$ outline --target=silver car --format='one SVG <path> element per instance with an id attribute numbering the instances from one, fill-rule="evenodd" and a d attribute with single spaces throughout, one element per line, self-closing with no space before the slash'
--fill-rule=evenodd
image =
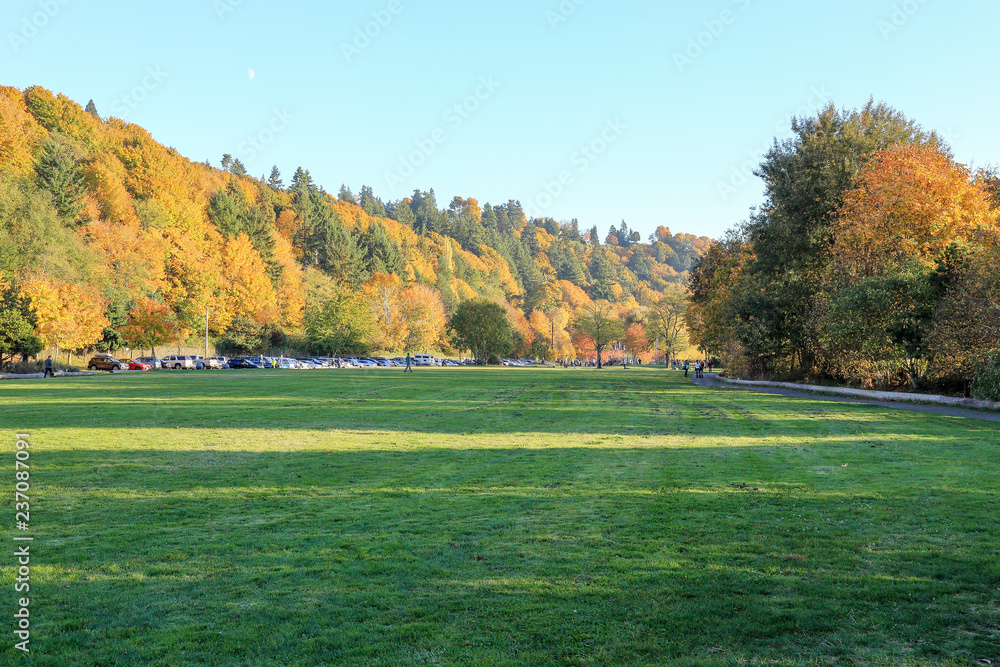
<path id="1" fill-rule="evenodd" d="M 194 369 L 196 366 L 194 357 L 185 355 L 170 355 L 163 358 L 164 366 L 166 368 L 171 368 L 176 370 L 185 369 Z"/>

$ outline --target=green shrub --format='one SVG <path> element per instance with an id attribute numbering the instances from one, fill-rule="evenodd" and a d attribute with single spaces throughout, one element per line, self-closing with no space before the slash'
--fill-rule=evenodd
<path id="1" fill-rule="evenodd" d="M 9 362 L 5 363 L 0 371 L 6 374 L 21 375 L 40 373 L 44 373 L 44 361 L 40 360 L 30 361 Z M 80 369 L 74 366 L 70 366 L 59 362 L 54 362 L 53 367 L 53 371 L 78 372 Z"/>
<path id="2" fill-rule="evenodd" d="M 1000 401 L 1000 350 L 995 355 L 977 368 L 975 377 L 972 386 L 972 394 L 974 398 L 992 401 Z"/>

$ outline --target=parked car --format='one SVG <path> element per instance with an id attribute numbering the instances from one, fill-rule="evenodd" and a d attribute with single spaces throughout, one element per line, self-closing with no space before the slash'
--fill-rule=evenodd
<path id="1" fill-rule="evenodd" d="M 137 360 L 127 360 L 128 370 L 133 371 L 148 371 L 153 369 L 153 365 Z"/>
<path id="2" fill-rule="evenodd" d="M 259 364 L 247 358 L 239 357 L 239 358 L 228 359 L 228 367 L 232 369 L 257 369 L 264 368 Z"/>
<path id="3" fill-rule="evenodd" d="M 154 369 L 161 369 L 166 367 L 164 361 L 156 357 L 138 357 L 135 361 L 148 364 Z"/>
<path id="4" fill-rule="evenodd" d="M 171 368 L 176 370 L 183 369 L 195 369 L 195 364 L 194 357 L 185 355 L 169 355 L 163 358 L 165 368 Z"/>
<path id="5" fill-rule="evenodd" d="M 214 369 L 222 368 L 222 364 L 217 361 L 212 361 L 212 357 L 207 358 L 201 355 L 193 355 L 192 358 L 194 363 L 194 367 L 198 370 L 211 369 L 216 368 Z"/>
<path id="6" fill-rule="evenodd" d="M 221 356 L 213 356 L 209 357 L 205 360 L 207 363 L 209 368 L 216 369 L 221 369 L 226 368 L 229 360 L 227 357 Z"/>
<path id="7" fill-rule="evenodd" d="M 118 360 L 109 354 L 103 353 L 98 353 L 91 358 L 88 362 L 88 368 L 92 371 L 102 370 L 109 371 L 117 371 L 127 367 L 126 363 Z"/>

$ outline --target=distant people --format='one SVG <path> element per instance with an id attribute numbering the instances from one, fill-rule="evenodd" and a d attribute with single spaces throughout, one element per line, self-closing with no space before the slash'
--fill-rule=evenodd
<path id="1" fill-rule="evenodd" d="M 413 371 L 411 363 L 412 361 L 410 353 L 408 352 L 405 359 L 405 364 L 404 373 L 408 371 L 412 373 Z"/>
<path id="2" fill-rule="evenodd" d="M 53 362 L 50 354 L 46 359 L 44 363 L 44 373 L 43 378 L 54 377 L 53 366 Z"/>
<path id="3" fill-rule="evenodd" d="M 684 377 L 688 377 L 689 366 L 689 362 L 685 361 L 683 365 L 684 375 Z"/>
<path id="4" fill-rule="evenodd" d="M 713 365 L 713 361 L 710 359 L 708 362 L 707 366 L 709 374 L 713 373 L 712 372 Z"/>

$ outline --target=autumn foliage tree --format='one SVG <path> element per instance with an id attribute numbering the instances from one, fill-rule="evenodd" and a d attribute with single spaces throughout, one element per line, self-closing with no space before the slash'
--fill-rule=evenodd
<path id="1" fill-rule="evenodd" d="M 362 287 L 362 291 L 372 311 L 374 336 L 372 342 L 377 349 L 399 349 L 407 338 L 409 333 L 401 299 L 403 287 L 402 281 L 397 275 L 390 273 L 375 273 Z"/>
<path id="2" fill-rule="evenodd" d="M 644 325 L 639 322 L 633 322 L 626 327 L 624 332 L 623 341 L 626 353 L 633 360 L 637 359 L 640 353 L 645 352 L 649 347 L 649 342 Z"/>
<path id="3" fill-rule="evenodd" d="M 898 371 L 904 373 L 911 387 L 917 388 L 934 361 L 938 349 L 927 339 L 937 320 L 949 315 L 938 307 L 947 296 L 961 293 L 961 266 L 970 250 L 991 243 L 997 232 L 996 216 L 987 193 L 969 170 L 931 146 L 901 145 L 877 154 L 857 180 L 856 187 L 846 193 L 837 226 L 825 296 L 819 303 L 819 329 L 829 362 L 847 376 L 876 377 L 885 385 Z"/>
<path id="4" fill-rule="evenodd" d="M 598 368 L 602 368 L 602 353 L 610 343 L 621 339 L 624 334 L 624 326 L 613 305 L 604 299 L 585 306 L 578 311 L 574 320 L 573 327 L 578 335 L 583 334 L 592 341 L 597 357 Z"/>
<path id="5" fill-rule="evenodd" d="M 686 322 L 696 345 L 722 353 L 731 371 L 751 375 L 822 375 L 865 385 L 893 385 L 904 382 L 914 389 L 930 381 L 967 392 L 978 368 L 1000 348 L 1000 286 L 997 282 L 1000 191 L 994 174 L 957 164 L 940 138 L 887 106 L 871 102 L 858 110 L 841 112 L 830 106 L 815 117 L 795 120 L 793 140 L 773 146 L 758 172 L 767 185 L 767 202 L 742 225 L 707 250 L 691 271 Z"/>
<path id="6" fill-rule="evenodd" d="M 440 291 L 428 285 L 415 284 L 407 287 L 402 291 L 400 298 L 406 333 L 405 346 L 407 350 L 429 350 L 437 348 L 442 342 L 447 320 L 444 303 Z"/>
<path id="7" fill-rule="evenodd" d="M 23 291 L 31 300 L 37 319 L 36 332 L 47 345 L 54 348 L 74 351 L 84 349 L 100 340 L 104 327 L 109 323 L 104 315 L 106 302 L 96 289 L 84 284 L 69 283 L 58 279 L 35 278 L 26 284 Z"/>
<path id="8" fill-rule="evenodd" d="M 947 154 L 932 146 L 902 144 L 876 154 L 858 178 L 855 187 L 846 193 L 835 228 L 832 252 L 832 279 L 845 281 L 879 274 L 888 268 L 913 259 L 930 268 L 935 265 L 950 245 L 980 243 L 995 231 L 996 221 L 988 194 L 965 166 L 954 162 Z"/>
<path id="9" fill-rule="evenodd" d="M 685 344 L 687 335 L 684 324 L 684 316 L 687 305 L 683 294 L 678 288 L 665 292 L 650 308 L 647 316 L 648 324 L 648 330 L 658 343 L 660 348 L 665 354 L 668 364 L 676 355 L 676 351 Z"/>
<path id="10" fill-rule="evenodd" d="M 175 312 L 165 303 L 143 296 L 136 300 L 135 304 L 128 314 L 127 323 L 119 331 L 129 346 L 135 349 L 150 349 L 153 356 L 156 356 L 155 348 L 175 340 L 179 334 Z"/>

